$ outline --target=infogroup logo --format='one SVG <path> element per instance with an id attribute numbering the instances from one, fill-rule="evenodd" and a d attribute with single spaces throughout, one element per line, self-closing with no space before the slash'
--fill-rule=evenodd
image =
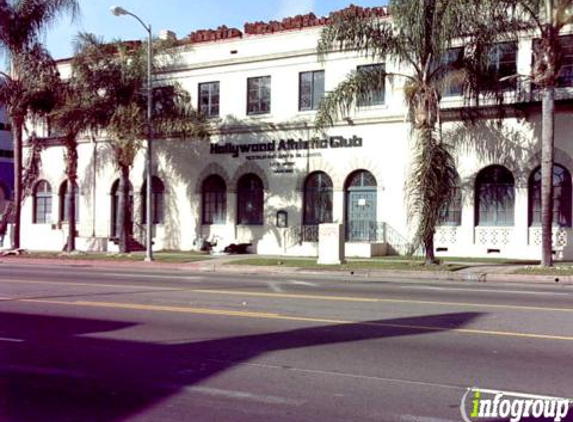
<path id="1" fill-rule="evenodd" d="M 567 417 L 573 400 L 566 398 L 562 398 L 485 389 L 473 387 L 467 390 L 462 399 L 460 407 L 462 417 L 465 422 L 476 422 L 482 420 L 490 420 L 494 418 L 500 418 L 514 422 L 518 422 L 525 418 L 529 421 L 536 419 L 547 421 L 551 420 L 558 422 L 571 420 Z"/>

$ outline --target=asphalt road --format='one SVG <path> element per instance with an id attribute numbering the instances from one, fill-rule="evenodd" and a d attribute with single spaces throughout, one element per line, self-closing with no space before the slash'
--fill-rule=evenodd
<path id="1" fill-rule="evenodd" d="M 573 286 L 355 280 L 332 277 L 225 275 L 217 274 L 81 268 L 4 265 L 0 266 L 0 421 L 52 422 L 147 421 L 311 422 L 414 421 L 429 422 L 462 421 L 459 405 L 468 387 L 573 398 Z"/>

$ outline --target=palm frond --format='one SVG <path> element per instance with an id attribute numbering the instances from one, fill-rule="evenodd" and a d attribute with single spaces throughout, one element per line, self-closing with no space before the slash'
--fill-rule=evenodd
<path id="1" fill-rule="evenodd" d="M 344 15 L 333 15 L 329 24 L 321 32 L 317 50 L 320 58 L 324 59 L 327 54 L 337 49 L 345 51 L 349 50 L 358 52 L 368 57 L 385 60 L 386 56 L 390 55 L 397 60 L 406 59 L 402 41 L 398 39 L 392 26 L 388 20 L 384 21 L 377 17 L 369 17 L 365 18 L 355 14 L 350 16 Z"/>
<path id="2" fill-rule="evenodd" d="M 348 114 L 351 110 L 362 103 L 367 103 L 373 92 L 379 91 L 383 92 L 387 77 L 391 76 L 385 70 L 384 66 L 368 66 L 347 76 L 345 80 L 338 85 L 335 89 L 327 93 L 322 101 L 316 116 L 315 123 L 316 127 L 320 129 L 332 124 L 341 117 Z"/>
<path id="3" fill-rule="evenodd" d="M 440 141 L 436 135 L 429 127 L 416 132 L 413 158 L 406 187 L 408 210 L 408 218 L 410 223 L 415 223 L 416 227 L 412 248 L 412 252 L 422 246 L 429 237 L 433 236 L 443 208 L 448 206 L 452 198 L 453 189 L 456 185 L 457 177 L 455 162 L 448 145 Z"/>
<path id="4" fill-rule="evenodd" d="M 0 39 L 2 46 L 14 55 L 16 55 L 28 46 L 36 42 L 41 35 L 62 15 L 68 14 L 73 18 L 79 14 L 79 4 L 77 0 L 15 0 L 11 2 L 3 1 L 0 7 Z"/>

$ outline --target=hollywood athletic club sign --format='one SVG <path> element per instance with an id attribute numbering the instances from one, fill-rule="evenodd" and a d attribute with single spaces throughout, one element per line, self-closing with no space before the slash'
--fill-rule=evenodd
<path id="1" fill-rule="evenodd" d="M 311 140 L 293 139 L 288 139 L 274 140 L 270 142 L 238 144 L 229 142 L 222 144 L 215 143 L 210 145 L 210 154 L 219 154 L 230 155 L 235 158 L 243 154 L 275 152 L 303 151 L 362 147 L 363 139 L 355 135 L 350 138 L 346 138 L 341 136 L 334 136 L 324 139 L 315 138 Z"/>

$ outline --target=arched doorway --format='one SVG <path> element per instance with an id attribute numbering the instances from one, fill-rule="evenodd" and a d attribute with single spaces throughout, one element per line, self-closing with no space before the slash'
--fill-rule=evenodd
<path id="1" fill-rule="evenodd" d="M 119 235 L 118 230 L 119 225 L 118 218 L 118 210 L 120 193 L 119 186 L 119 178 L 112 184 L 111 195 L 112 204 L 111 217 L 111 237 L 116 237 Z M 133 204 L 133 187 L 130 181 L 129 184 L 129 197 L 127 213 L 129 217 L 128 226 L 128 236 L 132 236 L 133 234 L 134 207 Z"/>
<path id="2" fill-rule="evenodd" d="M 347 240 L 353 242 L 372 242 L 376 241 L 377 235 L 377 183 L 375 177 L 369 172 L 365 170 L 359 170 L 352 173 L 347 179 L 345 186 L 345 213 Z"/>

